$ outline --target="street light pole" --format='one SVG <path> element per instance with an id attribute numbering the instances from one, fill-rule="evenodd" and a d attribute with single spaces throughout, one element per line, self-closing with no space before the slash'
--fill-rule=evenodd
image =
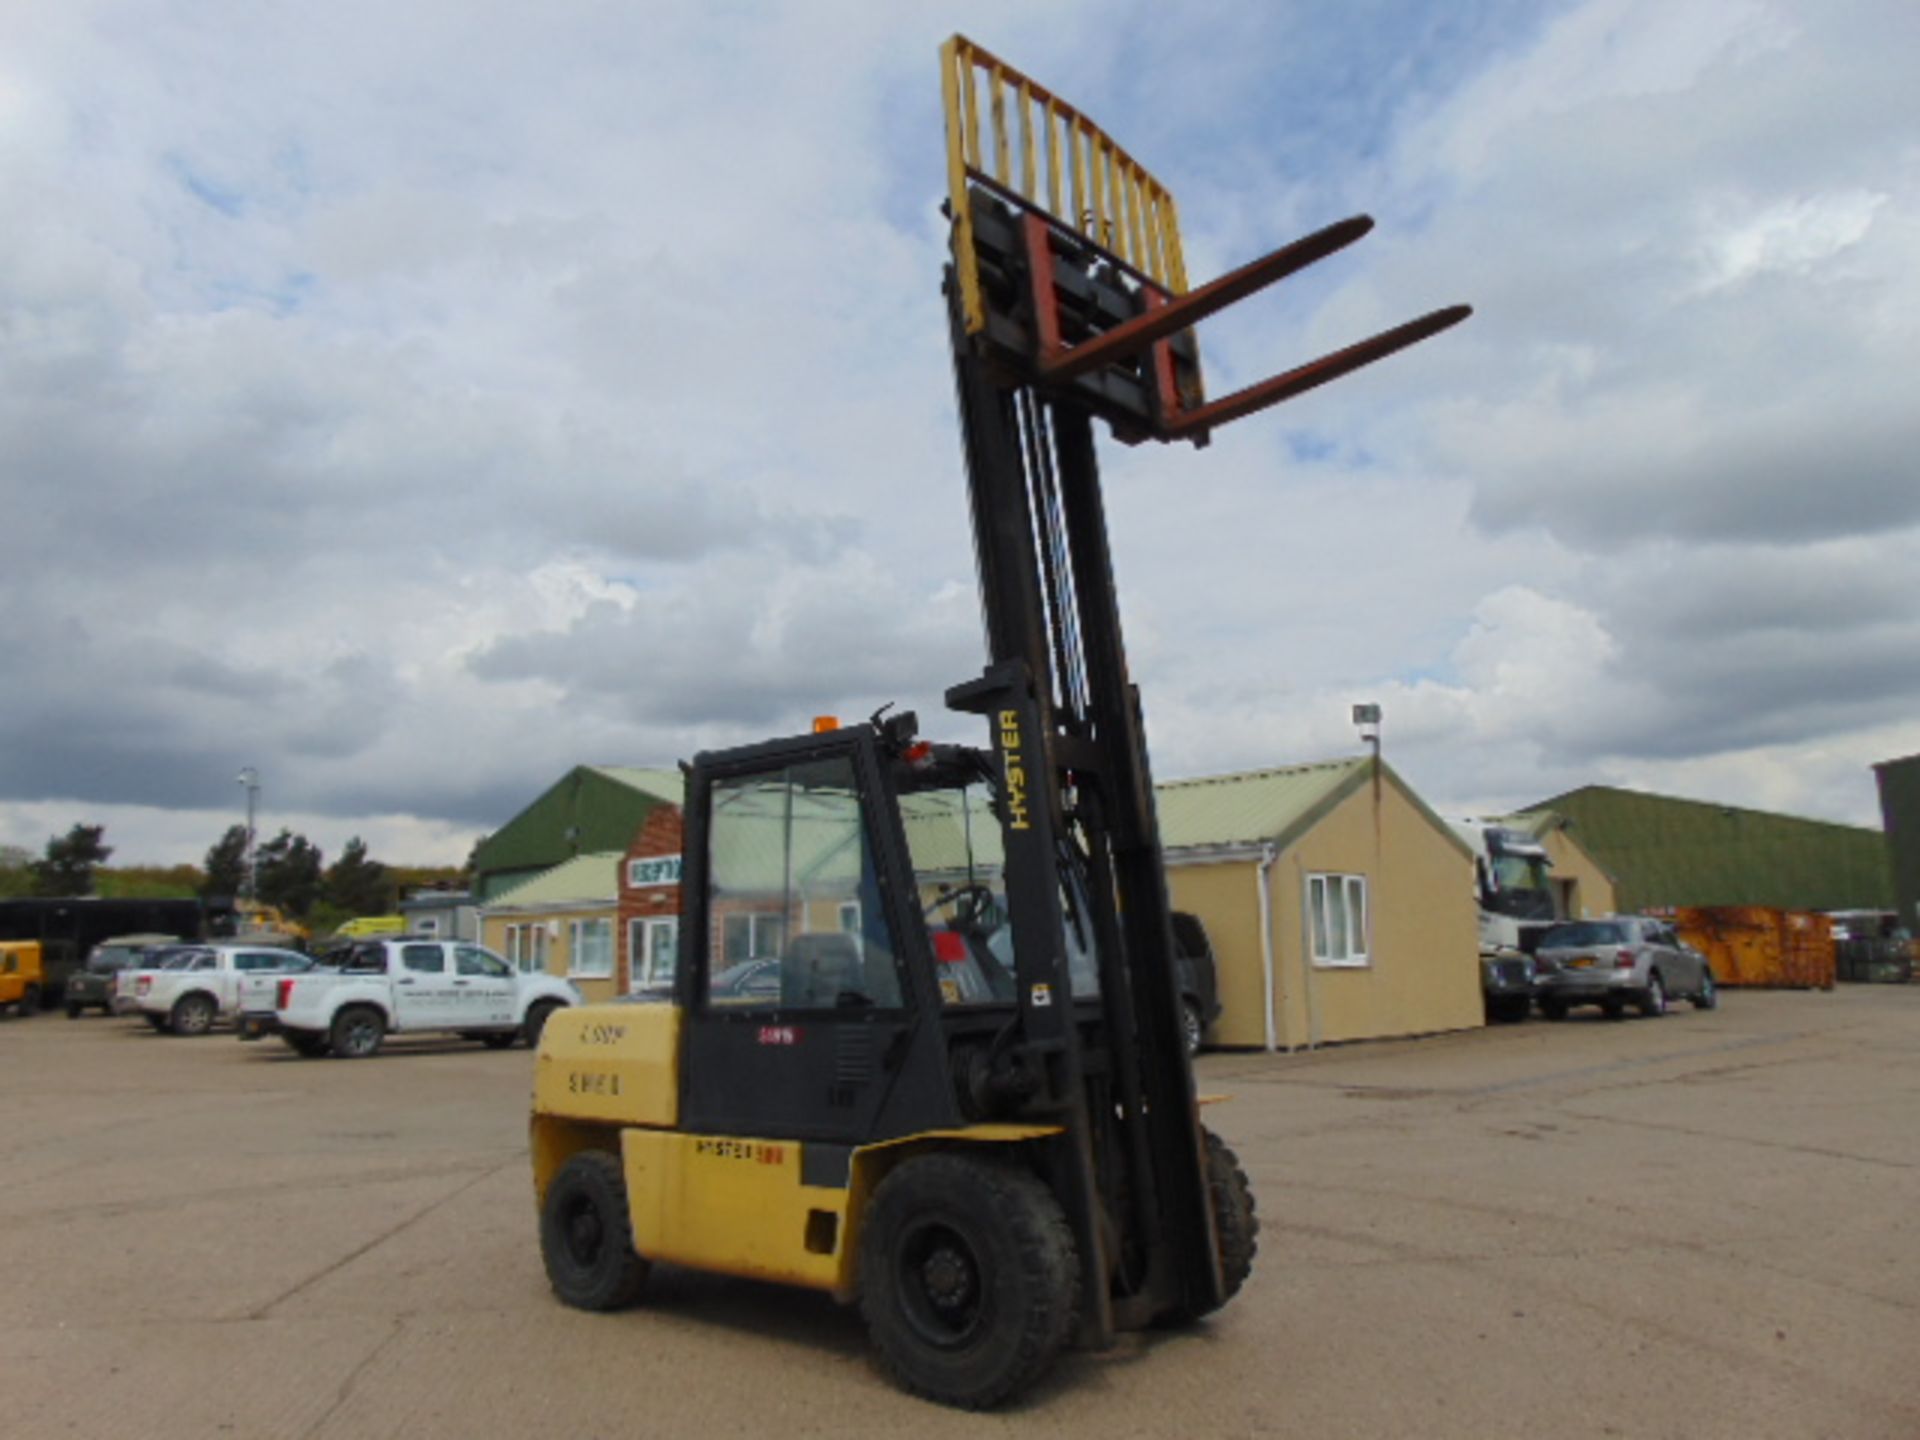
<path id="1" fill-rule="evenodd" d="M 257 877 L 255 871 L 255 822 L 257 798 L 260 786 L 258 773 L 256 767 L 248 766 L 240 770 L 236 781 L 246 789 L 246 829 L 243 880 L 246 898 L 250 903 L 256 900 Z"/>

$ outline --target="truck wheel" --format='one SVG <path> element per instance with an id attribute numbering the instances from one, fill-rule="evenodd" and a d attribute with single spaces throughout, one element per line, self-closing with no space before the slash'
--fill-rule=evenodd
<path id="1" fill-rule="evenodd" d="M 169 1027 L 174 1035 L 193 1036 L 206 1034 L 211 1030 L 216 1014 L 216 1008 L 210 997 L 199 994 L 192 994 L 181 998 L 174 1006 L 169 1017 Z"/>
<path id="2" fill-rule="evenodd" d="M 308 1032 L 283 1031 L 281 1037 L 288 1046 L 304 1058 L 318 1058 L 325 1055 L 331 1047 L 327 1036 Z"/>
<path id="3" fill-rule="evenodd" d="M 487 1048 L 498 1050 L 511 1047 L 520 1037 L 517 1032 L 510 1031 L 506 1032 L 497 1032 L 477 1033 L 471 1038 L 478 1038 Z"/>
<path id="4" fill-rule="evenodd" d="M 1204 1022 L 1197 1006 L 1190 1000 L 1183 1000 L 1181 1004 L 1183 1037 L 1186 1051 L 1189 1058 L 1196 1056 L 1201 1050 L 1204 1034 Z"/>
<path id="5" fill-rule="evenodd" d="M 1057 1199 L 1035 1174 L 1010 1164 L 947 1153 L 931 1153 L 904 1160 L 875 1191 L 859 1242 L 861 1308 L 883 1367 L 905 1388 L 941 1403 L 981 1409 L 1003 1400 L 1047 1370 L 1073 1331 L 1079 1264 L 1070 1230 Z"/>
<path id="6" fill-rule="evenodd" d="M 371 1057 L 380 1049 L 386 1030 L 385 1020 L 381 1012 L 371 1006 L 355 1005 L 343 1010 L 335 1019 L 330 1030 L 330 1046 L 335 1055 L 350 1059 Z"/>
<path id="7" fill-rule="evenodd" d="M 1556 1022 L 1565 1020 L 1568 1013 L 1568 1004 L 1561 998 L 1541 998 L 1538 1003 L 1541 1014 L 1546 1020 Z"/>
<path id="8" fill-rule="evenodd" d="M 68 1019 L 73 1020 L 81 1017 L 83 1006 L 78 1002 L 68 1001 L 65 1006 L 65 1013 Z"/>
<path id="9" fill-rule="evenodd" d="M 540 1231 L 543 1260 L 553 1292 L 567 1305 L 601 1312 L 628 1306 L 639 1296 L 651 1266 L 635 1251 L 626 1189 L 618 1159 L 605 1151 L 587 1150 L 572 1155 L 550 1182 L 541 1212 Z"/>
<path id="10" fill-rule="evenodd" d="M 36 1014 L 40 1007 L 40 999 L 41 993 L 39 987 L 30 985 L 25 988 L 23 995 L 16 1008 L 16 1013 L 23 1018 Z"/>
<path id="11" fill-rule="evenodd" d="M 525 1019 L 523 1030 L 529 1048 L 537 1048 L 546 1023 L 554 1011 L 562 1006 L 557 1001 L 540 1001 L 530 1007 Z"/>

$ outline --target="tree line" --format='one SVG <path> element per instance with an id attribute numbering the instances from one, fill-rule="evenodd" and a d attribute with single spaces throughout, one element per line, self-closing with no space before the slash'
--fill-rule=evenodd
<path id="1" fill-rule="evenodd" d="M 283 827 L 275 836 L 255 843 L 253 897 L 322 932 L 354 916 L 392 913 L 403 887 L 456 879 L 462 872 L 451 867 L 425 869 L 390 866 L 372 858 L 362 838 L 353 836 L 330 866 L 320 849 L 304 836 Z M 89 896 L 98 893 L 124 893 L 123 875 L 105 868 L 114 848 L 104 842 L 105 826 L 75 823 L 65 835 L 50 837 L 40 858 L 18 846 L 0 846 L 0 896 Z M 247 894 L 246 826 L 235 824 L 208 849 L 202 867 L 181 866 L 142 874 L 156 877 L 154 888 L 186 891 L 204 898 L 234 898 Z"/>

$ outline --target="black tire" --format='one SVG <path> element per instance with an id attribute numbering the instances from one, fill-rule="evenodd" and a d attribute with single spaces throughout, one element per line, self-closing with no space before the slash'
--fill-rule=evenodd
<path id="1" fill-rule="evenodd" d="M 168 1027 L 170 1017 L 142 1012 L 141 1017 L 155 1032 L 164 1033 Z"/>
<path id="2" fill-rule="evenodd" d="M 489 1049 L 500 1050 L 512 1047 L 521 1036 L 515 1030 L 506 1032 L 494 1032 L 478 1033 L 473 1037 L 479 1040 Z"/>
<path id="3" fill-rule="evenodd" d="M 562 1007 L 560 1002 L 548 1000 L 536 1002 L 529 1009 L 522 1028 L 522 1032 L 529 1048 L 537 1048 L 541 1035 L 548 1020 L 554 1011 Z"/>
<path id="4" fill-rule="evenodd" d="M 175 1003 L 169 1016 L 167 1028 L 176 1036 L 191 1036 L 204 1035 L 211 1030 L 217 1015 L 217 1008 L 210 996 L 194 993 L 183 997 Z"/>
<path id="5" fill-rule="evenodd" d="M 39 987 L 28 984 L 16 1008 L 16 1013 L 21 1017 L 30 1017 L 40 1010 L 41 994 Z"/>
<path id="6" fill-rule="evenodd" d="M 80 1019 L 84 1007 L 80 1003 L 70 1001 L 64 1006 L 66 1017 L 70 1020 Z"/>
<path id="7" fill-rule="evenodd" d="M 352 1005 L 341 1011 L 335 1018 L 329 1032 L 330 1048 L 335 1055 L 347 1059 L 364 1059 L 376 1054 L 381 1047 L 387 1028 L 384 1016 L 378 1009 L 367 1005 Z"/>
<path id="8" fill-rule="evenodd" d="M 1222 1305 L 1236 1296 L 1250 1274 L 1258 1246 L 1259 1222 L 1251 1187 L 1234 1151 L 1214 1133 L 1203 1130 L 1206 1153 L 1206 1178 L 1217 1233 L 1223 1284 Z M 1218 1307 L 1207 1307 L 1190 1312 L 1185 1318 L 1198 1318 Z"/>
<path id="9" fill-rule="evenodd" d="M 1567 1018 L 1569 1006 L 1562 998 L 1542 998 L 1538 1002 L 1540 1012 L 1544 1019 L 1555 1022 L 1563 1021 Z"/>
<path id="10" fill-rule="evenodd" d="M 1658 971 L 1650 971 L 1648 988 L 1636 1001 L 1636 1007 L 1645 1018 L 1657 1018 L 1667 1013 L 1668 1005 L 1663 979 Z"/>
<path id="11" fill-rule="evenodd" d="M 1035 1379 L 1051 1365 L 1073 1332 L 1079 1265 L 1071 1233 L 1056 1197 L 1032 1172 L 1003 1160 L 939 1152 L 907 1158 L 888 1174 L 874 1193 L 859 1241 L 861 1309 L 882 1365 L 903 1388 L 939 1402 L 972 1410 L 995 1405 Z"/>
<path id="12" fill-rule="evenodd" d="M 1181 1015 L 1185 1050 L 1189 1058 L 1197 1056 L 1203 1046 L 1205 1023 L 1197 1004 L 1191 1000 L 1183 999 L 1181 1003 Z"/>
<path id="13" fill-rule="evenodd" d="M 588 1150 L 570 1156 L 551 1181 L 541 1210 L 540 1231 L 542 1254 L 549 1281 L 556 1295 L 568 1305 L 591 1311 L 607 1311 L 631 1305 L 643 1287 L 651 1267 L 634 1248 L 629 1205 L 619 1160 L 609 1152 Z"/>
<path id="14" fill-rule="evenodd" d="M 1717 985 L 1710 969 L 1703 967 L 1700 991 L 1692 999 L 1691 1003 L 1698 1010 L 1712 1010 L 1717 1008 L 1719 998 Z"/>
<path id="15" fill-rule="evenodd" d="M 326 1035 L 299 1031 L 283 1031 L 280 1036 L 286 1045 L 304 1058 L 319 1058 L 326 1055 L 330 1048 L 330 1041 Z"/>
<path id="16" fill-rule="evenodd" d="M 1626 1003 L 1624 999 L 1618 996 L 1609 996 L 1600 1002 L 1602 1011 L 1606 1019 L 1616 1021 L 1622 1019 L 1625 1013 Z"/>

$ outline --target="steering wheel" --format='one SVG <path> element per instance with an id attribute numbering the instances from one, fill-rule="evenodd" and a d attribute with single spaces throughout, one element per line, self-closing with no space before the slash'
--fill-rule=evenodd
<path id="1" fill-rule="evenodd" d="M 987 885 L 975 882 L 952 887 L 937 894 L 923 912 L 929 918 L 944 907 L 953 906 L 953 925 L 962 930 L 994 929 L 998 919 L 999 907 L 997 898 Z"/>

